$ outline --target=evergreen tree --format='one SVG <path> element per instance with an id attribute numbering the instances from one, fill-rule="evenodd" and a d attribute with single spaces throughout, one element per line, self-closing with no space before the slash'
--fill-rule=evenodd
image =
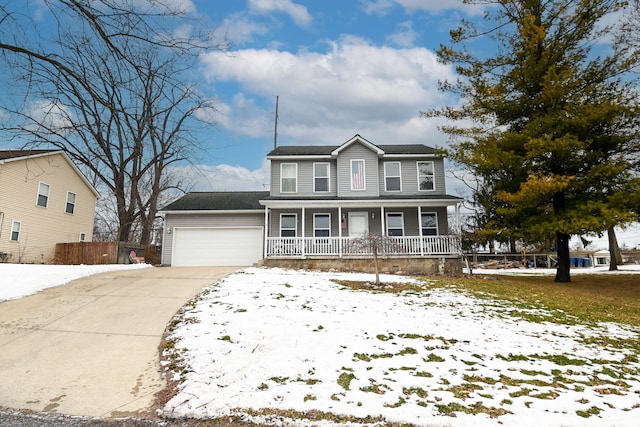
<path id="1" fill-rule="evenodd" d="M 480 29 L 467 22 L 451 32 L 452 46 L 443 46 L 437 51 L 441 61 L 455 65 L 460 78 L 457 82 L 444 82 L 442 89 L 460 94 L 462 105 L 426 112 L 422 115 L 446 117 L 455 123 L 442 129 L 453 138 L 449 156 L 475 174 L 491 190 L 483 196 L 489 218 L 486 226 L 526 240 L 555 236 L 558 259 L 556 282 L 570 282 L 569 242 L 571 235 L 602 232 L 613 226 L 634 220 L 634 212 L 620 200 L 640 189 L 630 167 L 637 152 L 638 92 L 631 72 L 639 64 L 638 51 L 627 45 L 605 43 L 615 28 L 605 25 L 605 20 L 623 9 L 627 2 L 614 0 L 464 0 L 465 3 L 490 4 L 484 22 L 496 25 L 487 29 Z M 488 37 L 496 42 L 494 53 L 485 58 L 472 53 L 469 46 L 475 39 Z"/>

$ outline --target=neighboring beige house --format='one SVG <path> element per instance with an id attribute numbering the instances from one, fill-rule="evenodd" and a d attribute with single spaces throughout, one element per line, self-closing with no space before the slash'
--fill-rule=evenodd
<path id="1" fill-rule="evenodd" d="M 59 150 L 0 150 L 0 262 L 48 263 L 53 261 L 56 243 L 91 241 L 98 193 L 65 153 Z"/>

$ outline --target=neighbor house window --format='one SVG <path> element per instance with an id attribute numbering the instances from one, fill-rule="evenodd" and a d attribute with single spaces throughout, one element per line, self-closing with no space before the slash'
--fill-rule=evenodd
<path id="1" fill-rule="evenodd" d="M 404 236 L 404 228 L 403 213 L 387 213 L 387 236 Z"/>
<path id="2" fill-rule="evenodd" d="M 421 213 L 422 236 L 433 236 L 438 235 L 437 220 L 436 213 Z"/>
<path id="3" fill-rule="evenodd" d="M 280 221 L 280 237 L 296 237 L 297 221 L 297 214 L 281 214 Z"/>
<path id="4" fill-rule="evenodd" d="M 417 162 L 419 191 L 423 191 L 434 190 L 434 163 L 431 161 L 424 161 L 422 162 Z"/>
<path id="5" fill-rule="evenodd" d="M 86 233 L 80 233 L 79 237 L 79 241 L 81 242 L 85 242 L 86 240 Z"/>
<path id="6" fill-rule="evenodd" d="M 69 214 L 74 214 L 75 208 L 76 198 L 76 194 L 72 192 L 67 192 L 66 203 L 65 212 Z"/>
<path id="7" fill-rule="evenodd" d="M 330 170 L 329 163 L 314 163 L 313 167 L 314 183 L 314 192 L 330 192 L 329 179 Z"/>
<path id="8" fill-rule="evenodd" d="M 351 190 L 366 190 L 365 179 L 365 160 L 351 160 Z"/>
<path id="9" fill-rule="evenodd" d="M 39 185 L 38 189 L 37 206 L 45 207 L 46 208 L 48 204 L 49 193 L 50 191 L 50 187 L 48 184 L 40 182 Z"/>
<path id="10" fill-rule="evenodd" d="M 401 169 L 400 162 L 384 162 L 385 186 L 385 191 L 401 191 Z"/>
<path id="11" fill-rule="evenodd" d="M 330 214 L 314 214 L 314 237 L 330 237 Z"/>
<path id="12" fill-rule="evenodd" d="M 19 221 L 14 221 L 12 222 L 11 235 L 10 240 L 13 241 L 19 241 L 21 226 L 21 222 Z"/>
<path id="13" fill-rule="evenodd" d="M 281 193 L 293 193 L 297 192 L 297 163 L 282 163 L 281 166 Z"/>

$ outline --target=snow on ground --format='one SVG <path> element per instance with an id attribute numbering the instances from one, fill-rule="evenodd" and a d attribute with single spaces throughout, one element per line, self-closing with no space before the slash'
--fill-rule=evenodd
<path id="1" fill-rule="evenodd" d="M 0 301 L 19 298 L 36 293 L 46 288 L 61 285 L 82 277 L 109 271 L 143 268 L 153 267 L 147 264 L 133 264 L 125 265 L 121 264 L 99 265 L 54 265 L 22 264 L 0 263 Z"/>
<path id="2" fill-rule="evenodd" d="M 556 272 L 555 268 L 551 269 L 543 268 L 527 268 L 493 269 L 479 269 L 473 268 L 471 273 L 479 275 L 520 275 L 533 276 L 542 275 L 555 276 Z M 609 271 L 609 267 L 605 266 L 582 268 L 571 268 L 570 272 L 573 277 L 573 275 L 592 274 L 636 274 L 640 273 L 640 265 L 632 264 L 618 266 L 618 271 Z M 465 268 L 463 272 L 469 274 L 469 270 Z"/>
<path id="3" fill-rule="evenodd" d="M 195 304 L 186 306 L 181 314 L 182 321 L 173 332 L 174 352 L 186 369 L 175 376 L 180 382 L 178 394 L 164 407 L 165 415 L 208 418 L 237 414 L 255 422 L 268 422 L 274 425 L 327 425 L 331 422 L 293 420 L 270 410 L 320 411 L 338 415 L 383 417 L 384 421 L 434 426 L 637 426 L 640 415 L 640 357 L 636 346 L 640 330 L 611 323 L 586 326 L 561 313 L 489 299 L 481 299 L 440 287 L 396 294 L 354 290 L 335 283 L 331 279 L 373 280 L 372 275 L 291 271 L 276 269 L 251 268 L 232 275 L 203 292 Z M 387 276 L 382 281 L 413 281 L 407 277 Z M 564 325 L 543 320 L 556 317 L 570 319 Z M 373 420 L 357 420 L 358 424 L 376 425 Z M 527 320 L 533 317 L 543 319 L 537 323 Z"/>

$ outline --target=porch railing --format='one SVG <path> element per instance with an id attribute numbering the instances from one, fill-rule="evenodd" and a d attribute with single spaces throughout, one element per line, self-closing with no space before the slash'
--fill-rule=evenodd
<path id="1" fill-rule="evenodd" d="M 365 256 L 373 254 L 373 241 L 365 238 L 333 237 L 268 237 L 266 244 L 266 257 L 291 257 L 314 256 Z M 459 253 L 459 236 L 447 235 L 445 236 L 424 236 L 384 237 L 376 242 L 380 246 L 379 253 L 386 256 L 415 256 L 448 255 Z"/>

